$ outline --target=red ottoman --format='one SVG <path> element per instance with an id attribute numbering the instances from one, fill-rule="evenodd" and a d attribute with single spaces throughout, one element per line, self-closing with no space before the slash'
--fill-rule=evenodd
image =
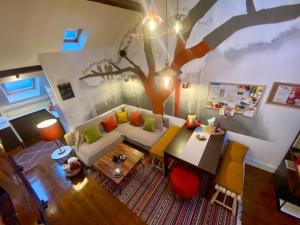
<path id="1" fill-rule="evenodd" d="M 186 168 L 179 166 L 172 171 L 170 178 L 171 182 L 171 184 L 175 193 L 184 198 L 192 198 L 195 196 L 199 189 L 200 183 L 199 177 L 190 171 Z"/>

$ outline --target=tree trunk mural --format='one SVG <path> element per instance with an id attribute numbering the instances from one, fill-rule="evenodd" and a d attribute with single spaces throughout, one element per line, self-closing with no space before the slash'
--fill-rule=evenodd
<path id="1" fill-rule="evenodd" d="M 218 0 L 200 0 L 190 11 L 187 18 L 191 24 L 190 29 L 184 33 L 177 36 L 177 40 L 173 62 L 171 63 L 171 67 L 177 70 L 181 70 L 182 66 L 196 58 L 201 58 L 207 55 L 211 51 L 218 47 L 221 43 L 229 37 L 235 32 L 244 28 L 257 25 L 278 23 L 294 19 L 300 16 L 300 4 L 292 5 L 282 6 L 256 11 L 253 0 L 246 0 L 247 14 L 235 16 L 233 17 L 204 37 L 202 41 L 190 48 L 186 48 L 186 43 L 191 33 L 192 29 L 195 25 L 209 10 Z M 151 102 L 153 112 L 159 114 L 163 114 L 165 102 L 175 90 L 174 111 L 174 116 L 178 116 L 179 108 L 181 84 L 181 76 L 173 77 L 169 87 L 165 88 L 161 85 L 155 85 L 163 83 L 163 78 L 156 76 L 156 66 L 151 44 L 151 39 L 147 38 L 144 38 L 144 49 L 148 70 L 147 76 L 141 68 L 128 58 L 125 51 L 120 52 L 121 57 L 127 60 L 131 66 L 124 68 L 120 68 L 113 63 L 111 63 L 116 70 L 109 73 L 110 74 L 121 74 L 125 72 L 133 72 L 138 75 L 144 87 L 145 91 Z M 95 72 L 82 77 L 79 79 L 86 79 L 90 77 L 109 75 L 106 73 L 99 73 Z"/>

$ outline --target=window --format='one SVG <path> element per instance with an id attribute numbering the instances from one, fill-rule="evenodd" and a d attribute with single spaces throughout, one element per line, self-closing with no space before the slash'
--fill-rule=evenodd
<path id="1" fill-rule="evenodd" d="M 6 95 L 10 95 L 15 94 L 20 92 L 29 90 L 34 89 L 35 89 L 35 79 L 33 78 L 27 78 L 29 79 L 18 80 L 10 82 L 8 82 L 1 84 L 6 94 Z"/>
<path id="2" fill-rule="evenodd" d="M 64 33 L 64 37 L 61 49 L 63 50 L 61 51 L 77 51 L 83 49 L 87 40 L 88 35 L 88 31 L 87 30 L 77 29 L 66 29 Z"/>
<path id="3" fill-rule="evenodd" d="M 40 81 L 39 77 L 31 77 L 33 78 L 28 78 L 2 83 L 0 86 L 3 92 L 7 98 L 10 103 L 20 101 L 34 97 L 39 96 L 40 94 Z"/>
<path id="4" fill-rule="evenodd" d="M 80 29 L 69 29 L 65 31 L 64 34 L 64 42 L 77 42 L 79 41 L 82 30 Z"/>

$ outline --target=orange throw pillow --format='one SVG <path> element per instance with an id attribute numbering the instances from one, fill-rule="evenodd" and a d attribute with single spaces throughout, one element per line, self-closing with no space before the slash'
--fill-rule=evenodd
<path id="1" fill-rule="evenodd" d="M 103 127 L 106 132 L 110 132 L 116 128 L 118 126 L 113 116 L 109 116 L 109 117 L 102 121 L 101 122 L 101 123 Z"/>
<path id="2" fill-rule="evenodd" d="M 140 112 L 131 112 L 130 117 L 130 124 L 134 126 L 142 126 L 142 113 Z"/>

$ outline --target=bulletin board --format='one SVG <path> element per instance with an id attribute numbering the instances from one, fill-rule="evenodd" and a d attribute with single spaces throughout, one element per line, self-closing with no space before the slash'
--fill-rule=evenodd
<path id="1" fill-rule="evenodd" d="M 229 108 L 229 113 L 228 117 L 232 117 L 236 113 L 241 114 L 247 117 L 254 117 L 258 110 L 259 104 L 265 90 L 265 86 L 261 85 L 229 83 L 214 82 L 210 82 L 206 107 L 212 109 L 220 110 L 220 115 L 224 115 L 225 110 L 225 116 Z"/>
<path id="2" fill-rule="evenodd" d="M 298 108 L 300 109 L 300 84 L 285 83 L 279 82 L 274 82 L 271 91 L 267 100 L 267 103 L 277 104 L 280 105 Z"/>

